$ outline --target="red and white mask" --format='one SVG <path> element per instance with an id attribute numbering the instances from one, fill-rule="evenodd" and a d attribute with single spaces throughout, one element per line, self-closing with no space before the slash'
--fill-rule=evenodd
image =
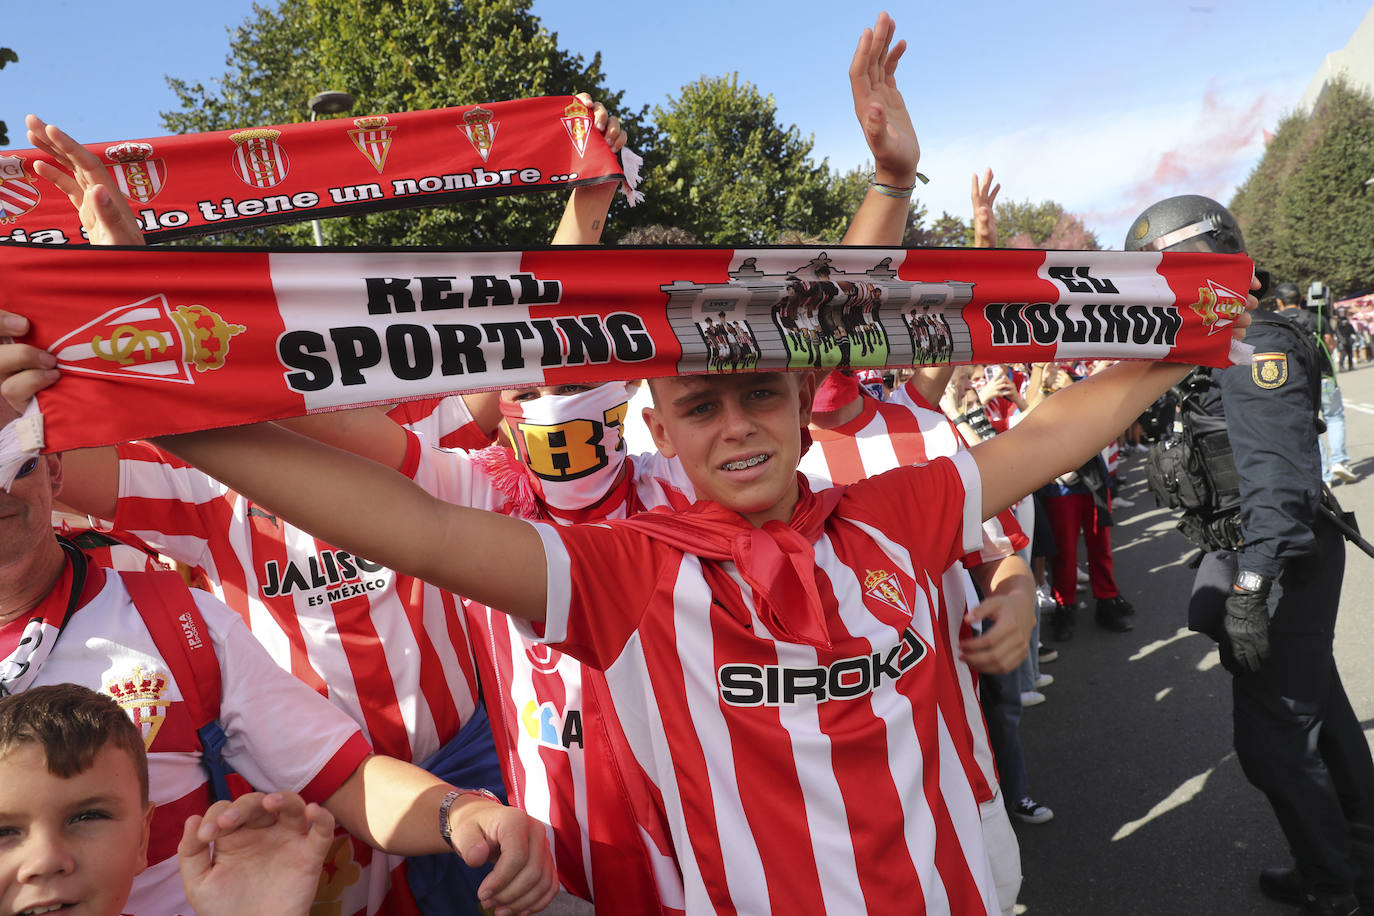
<path id="1" fill-rule="evenodd" d="M 627 455 L 622 426 L 628 409 L 629 393 L 624 382 L 605 383 L 584 392 L 566 395 L 546 395 L 521 401 L 501 403 L 504 430 L 521 463 L 527 468 L 544 501 L 552 507 L 567 510 L 583 509 L 598 502 L 613 488 Z"/>

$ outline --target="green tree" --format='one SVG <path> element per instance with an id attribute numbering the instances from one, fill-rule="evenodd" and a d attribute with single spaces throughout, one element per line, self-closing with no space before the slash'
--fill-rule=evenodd
<path id="1" fill-rule="evenodd" d="M 1079 217 L 1065 210 L 1061 204 L 1050 200 L 1034 203 L 1028 201 L 999 201 L 995 206 L 995 215 L 1000 243 L 1005 248 L 1039 248 L 1073 250 L 1100 250 L 1101 246 L 1095 233 L 1088 229 Z"/>
<path id="2" fill-rule="evenodd" d="M 7 47 L 0 47 L 0 69 L 3 69 L 7 63 L 18 63 L 18 56 L 13 50 Z M 5 121 L 0 120 L 0 146 L 7 145 L 10 143 L 7 133 L 7 126 Z"/>
<path id="3" fill-rule="evenodd" d="M 528 0 L 283 0 L 273 7 L 255 6 L 254 15 L 231 33 L 228 72 L 211 87 L 168 79 L 180 102 L 180 109 L 162 114 L 165 125 L 172 132 L 208 131 L 308 120 L 307 99 L 324 89 L 344 89 L 356 97 L 354 115 L 422 109 L 586 91 L 625 121 L 634 145 L 653 144 L 642 113 L 621 111 L 622 94 L 606 88 L 599 53 L 589 62 L 564 50 L 531 12 Z M 324 223 L 327 242 L 343 245 L 431 244 L 485 246 L 537 244 L 548 240 L 560 215 L 565 195 L 542 193 L 469 204 L 332 219 Z M 310 231 L 306 223 L 222 236 L 226 241 L 262 243 L 307 243 Z"/>
<path id="4" fill-rule="evenodd" d="M 692 232 L 705 243 L 733 245 L 771 243 L 786 233 L 839 239 L 868 184 L 859 171 L 836 175 L 823 160 L 818 166 L 809 159 L 813 143 L 794 126 L 780 127 L 773 98 L 734 74 L 722 77 L 704 77 L 683 87 L 678 97 L 652 110 L 659 143 L 646 149 L 645 204 L 629 214 L 629 221 L 674 225 Z"/>
<path id="5" fill-rule="evenodd" d="M 1374 176 L 1374 97 L 1340 78 L 1328 84 L 1310 114 L 1290 114 L 1281 123 L 1264 156 L 1232 200 L 1232 211 L 1241 222 L 1250 255 L 1279 279 L 1296 281 L 1302 286 L 1315 279 L 1327 283 L 1338 298 L 1374 287 L 1374 190 L 1364 183 Z"/>

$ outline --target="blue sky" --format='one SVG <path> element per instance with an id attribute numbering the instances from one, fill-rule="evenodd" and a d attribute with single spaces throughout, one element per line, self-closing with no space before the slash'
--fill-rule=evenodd
<path id="1" fill-rule="evenodd" d="M 1326 54 L 1343 46 L 1370 8 L 1366 0 L 1168 0 L 1156 3 L 1078 2 L 904 3 L 888 7 L 910 48 L 897 75 L 923 144 L 922 169 L 933 181 L 919 192 L 933 215 L 944 209 L 965 215 L 971 171 L 990 165 L 1002 181 L 1004 198 L 1057 200 L 1086 219 L 1107 246 L 1118 247 L 1133 215 L 1153 200 L 1176 193 L 1203 193 L 1226 201 L 1262 154 L 1261 132 L 1294 107 Z M 634 4 L 604 0 L 535 0 L 534 10 L 564 49 L 589 56 L 600 50 L 609 85 L 625 90 L 629 106 L 661 104 L 688 81 L 734 71 L 776 98 L 780 121 L 815 137 L 815 155 L 842 169 L 859 165 L 867 155 L 850 103 L 846 69 L 858 35 L 882 7 L 808 0 L 706 0 Z M 12 148 L 26 145 L 14 127 L 32 110 L 91 143 L 162 135 L 159 112 L 176 106 L 164 76 L 208 82 L 225 72 L 230 29 L 251 14 L 252 0 L 150 0 L 128 5 L 80 0 L 0 1 L 4 13 L 0 44 L 14 48 L 21 60 L 0 71 L 0 118 L 9 122 Z"/>

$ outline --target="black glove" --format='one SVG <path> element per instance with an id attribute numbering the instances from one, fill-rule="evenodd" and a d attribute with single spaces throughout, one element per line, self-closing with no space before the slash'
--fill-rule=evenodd
<path id="1" fill-rule="evenodd" d="M 1241 591 L 1233 589 L 1225 604 L 1226 612 L 1224 626 L 1235 660 L 1242 670 L 1253 673 L 1258 671 L 1262 663 L 1269 655 L 1269 636 L 1268 591 Z"/>

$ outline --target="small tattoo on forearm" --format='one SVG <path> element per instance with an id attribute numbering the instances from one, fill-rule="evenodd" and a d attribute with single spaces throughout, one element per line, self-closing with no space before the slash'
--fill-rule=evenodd
<path id="1" fill-rule="evenodd" d="M 591 224 L 591 229 L 599 229 L 601 225 L 601 220 L 593 220 Z"/>

